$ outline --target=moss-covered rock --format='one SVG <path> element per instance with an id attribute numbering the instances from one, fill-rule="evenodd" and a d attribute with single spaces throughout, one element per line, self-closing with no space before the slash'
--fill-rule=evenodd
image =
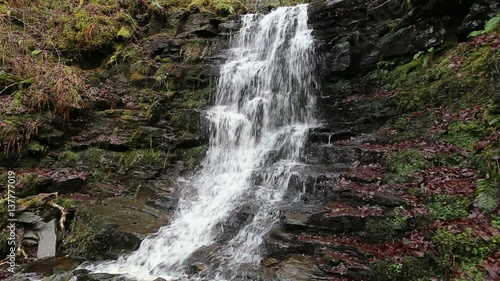
<path id="1" fill-rule="evenodd" d="M 416 150 L 411 149 L 409 150 L 397 151 L 389 153 L 386 157 L 384 161 L 386 165 L 388 173 L 387 178 L 388 182 L 396 183 L 407 182 L 411 180 L 411 176 L 422 170 L 431 166 L 431 164 L 425 157 L 422 153 Z"/>
<path id="2" fill-rule="evenodd" d="M 161 212 L 150 207 L 148 207 L 131 198 L 116 198 L 107 201 L 103 204 L 79 208 L 75 215 L 75 219 L 71 228 L 71 233 L 66 240 L 66 246 L 70 253 L 77 256 L 81 256 L 91 260 L 107 258 L 116 258 L 119 253 L 135 250 L 139 245 L 145 234 L 154 232 L 160 227 L 168 222 L 169 218 Z"/>

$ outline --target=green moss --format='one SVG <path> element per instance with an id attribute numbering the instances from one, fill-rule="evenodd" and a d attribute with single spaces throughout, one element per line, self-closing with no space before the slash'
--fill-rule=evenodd
<path id="1" fill-rule="evenodd" d="M 441 138 L 446 141 L 451 143 L 461 148 L 471 151 L 474 145 L 479 139 L 481 137 L 491 134 L 492 132 L 477 122 L 470 122 L 466 123 L 460 122 L 453 122 L 448 128 L 448 132 Z"/>
<path id="2" fill-rule="evenodd" d="M 18 211 L 31 209 L 38 208 L 44 205 L 45 203 L 42 201 L 33 196 L 30 197 L 21 199 L 18 199 L 17 204 L 18 202 L 18 207 L 17 209 Z"/>
<path id="3" fill-rule="evenodd" d="M 386 175 L 386 180 L 391 183 L 397 183 L 406 182 L 410 181 L 411 177 L 410 176 L 428 168 L 432 165 L 430 162 L 426 160 L 425 156 L 419 151 L 410 149 L 401 151 L 392 152 L 387 155 L 384 160 L 388 172 Z"/>
<path id="4" fill-rule="evenodd" d="M 454 234 L 447 230 L 440 229 L 436 231 L 432 238 L 432 240 L 435 244 L 438 253 L 436 259 L 440 266 L 447 271 L 452 269 L 459 270 L 466 272 L 472 268 L 478 266 L 487 256 L 500 250 L 500 236 L 493 236 L 487 241 L 479 237 L 474 235 L 471 229 L 467 228 L 462 233 Z M 476 278 L 476 274 L 474 274 L 474 278 Z"/>
<path id="5" fill-rule="evenodd" d="M 60 29 L 60 33 L 52 35 L 51 40 L 56 47 L 75 53 L 96 50 L 109 46 L 115 40 L 121 38 L 130 38 L 133 32 L 133 28 L 136 24 L 133 18 L 122 8 L 115 1 L 98 1 L 92 0 L 78 6 L 69 3 L 62 5 L 55 5 L 51 3 L 52 1 L 38 7 L 39 13 L 49 10 L 52 14 L 49 18 L 48 25 L 54 29 Z"/>
<path id="6" fill-rule="evenodd" d="M 70 249 L 70 254 L 83 257 L 90 260 L 94 260 L 100 258 L 105 251 L 109 249 L 110 245 L 107 240 L 112 236 L 112 232 L 113 230 L 100 227 L 94 224 L 92 214 L 83 208 L 77 210 L 74 221 L 72 225 L 70 234 L 66 240 L 67 247 Z"/>
<path id="7" fill-rule="evenodd" d="M 455 111 L 466 107 L 485 102 L 492 97 L 494 89 L 492 81 L 493 70 L 488 66 L 494 62 L 495 55 L 492 48 L 486 47 L 476 48 L 466 44 L 462 44 L 440 56 L 432 52 L 417 58 L 403 65 L 398 66 L 393 69 L 389 67 L 382 67 L 371 73 L 369 77 L 383 89 L 398 90 L 397 97 L 399 106 L 403 112 L 417 111 L 431 107 L 437 107 L 445 105 Z"/>
<path id="8" fill-rule="evenodd" d="M 428 198 L 430 199 L 427 205 L 429 214 L 433 220 L 448 220 L 466 217 L 468 214 L 468 209 L 472 201 L 471 197 L 466 197 L 458 195 L 438 195 Z"/>
<path id="9" fill-rule="evenodd" d="M 483 30 L 479 30 L 471 32 L 469 35 L 470 37 L 474 37 L 485 34 L 490 33 L 496 33 L 500 32 L 500 15 L 496 15 L 496 16 L 490 19 L 486 22 Z"/>
<path id="10" fill-rule="evenodd" d="M 164 167 L 166 162 L 166 155 L 163 151 L 152 149 L 137 149 L 123 154 L 120 158 L 119 165 L 126 168 L 129 167 Z"/>
<path id="11" fill-rule="evenodd" d="M 70 150 L 65 150 L 58 155 L 58 158 L 56 166 L 61 167 L 65 167 L 69 166 L 74 165 L 78 162 L 79 162 L 81 158 L 81 154 Z"/>
<path id="12" fill-rule="evenodd" d="M 159 67 L 154 76 L 155 82 L 155 88 L 163 90 L 170 91 L 172 85 L 171 78 L 169 79 L 173 70 L 172 71 L 173 65 L 174 64 L 164 64 Z"/>
<path id="13" fill-rule="evenodd" d="M 120 177 L 131 170 L 137 170 L 160 169 L 166 167 L 167 161 L 167 156 L 164 151 L 150 148 L 142 149 L 135 149 L 128 151 L 120 152 L 116 152 L 93 147 L 86 150 L 79 152 L 66 151 L 60 156 L 56 165 L 58 167 L 77 167 L 92 171 L 92 175 L 94 179 L 106 179 Z"/>
<path id="14" fill-rule="evenodd" d="M 44 145 L 43 145 L 37 141 L 33 141 L 29 143 L 28 142 L 27 149 L 31 153 L 42 154 L 48 151 L 48 147 Z"/>
<path id="15" fill-rule="evenodd" d="M 367 220 L 365 229 L 365 235 L 368 243 L 380 243 L 388 241 L 397 238 L 403 234 L 409 225 L 408 218 L 403 213 L 403 207 L 399 207 L 394 210 L 392 217 L 382 218 L 372 218 Z"/>
<path id="16" fill-rule="evenodd" d="M 499 229 L 500 229 L 500 216 L 498 215 L 491 215 L 491 225 L 496 228 Z"/>
<path id="17" fill-rule="evenodd" d="M 423 258 L 411 257 L 405 257 L 402 262 L 397 262 L 381 260 L 376 262 L 370 266 L 374 272 L 370 280 L 375 281 L 405 280 L 413 280 L 417 281 L 424 280 L 429 280 L 430 277 L 436 277 L 433 271 L 432 265 L 429 262 L 429 261 Z"/>
<path id="18" fill-rule="evenodd" d="M 432 128 L 433 123 L 435 119 L 435 115 L 433 110 L 423 110 L 425 111 L 418 112 L 411 114 L 405 114 L 398 118 L 394 121 L 393 128 L 397 130 L 397 134 L 392 136 L 390 141 L 395 142 L 412 139 L 419 138 L 426 136 L 428 131 Z"/>
<path id="19" fill-rule="evenodd" d="M 130 139 L 130 146 L 134 148 L 152 148 L 153 146 L 153 140 L 151 135 L 142 127 L 138 127 L 133 134 Z"/>
<path id="20" fill-rule="evenodd" d="M 208 11 L 213 12 L 219 15 L 226 16 L 236 14 L 240 14 L 245 12 L 248 10 L 245 6 L 241 1 L 237 0 L 192 0 L 190 4 L 186 7 L 190 10 L 193 11 L 205 10 Z"/>
<path id="21" fill-rule="evenodd" d="M 175 99 L 171 104 L 177 108 L 181 108 L 192 109 L 201 108 L 207 105 L 209 100 L 210 93 L 214 90 L 210 87 L 204 89 L 198 90 L 190 90 L 184 91 L 180 97 Z M 183 117 L 178 117 L 181 118 Z"/>
<path id="22" fill-rule="evenodd" d="M 198 164 L 204 156 L 206 152 L 206 147 L 204 146 L 197 146 L 199 147 L 195 147 L 188 149 L 177 149 L 169 152 L 169 161 L 171 162 L 182 161 L 186 167 L 190 168 Z"/>
<path id="23" fill-rule="evenodd" d="M 129 70 L 130 72 L 130 76 L 129 78 L 132 83 L 137 84 L 141 82 L 150 75 L 150 73 L 152 70 L 152 66 L 151 62 L 141 60 L 141 61 L 136 62 L 131 65 Z"/>
<path id="24" fill-rule="evenodd" d="M 500 180 L 500 160 L 497 159 L 498 155 L 498 149 L 495 149 L 495 147 L 498 147 L 498 140 L 493 146 L 486 149 L 477 154 L 471 155 L 469 159 L 470 164 L 474 168 L 484 177 L 488 176 L 493 179 Z"/>

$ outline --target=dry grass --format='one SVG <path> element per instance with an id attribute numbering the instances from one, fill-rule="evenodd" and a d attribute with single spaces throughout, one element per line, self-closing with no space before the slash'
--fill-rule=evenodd
<path id="1" fill-rule="evenodd" d="M 64 64 L 57 48 L 45 40 L 47 35 L 45 23 L 35 25 L 24 20 L 28 15 L 29 9 L 25 10 L 17 7 L 28 5 L 28 1 L 18 0 L 14 1 L 8 1 L 10 9 L 19 9 L 17 13 L 12 10 L 7 13 L 0 14 L 0 55 L 0 94 L 2 103 L 8 103 L 0 105 L 0 143 L 3 148 L 3 153 L 7 155 L 16 151 L 20 153 L 22 148 L 38 133 L 38 122 L 35 116 L 25 118 L 22 122 L 17 119 L 19 113 L 39 113 L 62 118 L 67 121 L 72 110 L 83 107 L 84 103 L 80 95 L 84 88 L 84 75 L 76 69 Z"/>

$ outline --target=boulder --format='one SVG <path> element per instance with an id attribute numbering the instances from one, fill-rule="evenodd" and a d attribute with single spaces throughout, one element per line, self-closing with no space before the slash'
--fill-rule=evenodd
<path id="1" fill-rule="evenodd" d="M 147 234 L 156 232 L 162 226 L 168 223 L 170 218 L 163 212 L 148 206 L 130 197 L 116 197 L 103 202 L 98 205 L 93 205 L 77 209 L 75 221 L 72 227 L 72 231 L 66 242 L 71 254 L 84 257 L 91 260 L 106 258 L 115 258 L 121 253 L 137 249 L 141 241 Z"/>

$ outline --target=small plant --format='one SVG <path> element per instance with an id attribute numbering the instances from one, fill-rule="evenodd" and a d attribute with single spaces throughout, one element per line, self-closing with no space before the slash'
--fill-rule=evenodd
<path id="1" fill-rule="evenodd" d="M 476 202 L 478 207 L 483 210 L 487 212 L 491 212 L 498 207 L 498 186 L 494 180 L 488 179 L 480 179 L 476 181 L 477 188 L 476 189 Z"/>
<path id="2" fill-rule="evenodd" d="M 484 34 L 491 33 L 496 31 L 500 31 L 500 15 L 497 15 L 486 22 L 483 30 L 474 31 L 469 34 L 469 37 L 476 37 Z"/>

